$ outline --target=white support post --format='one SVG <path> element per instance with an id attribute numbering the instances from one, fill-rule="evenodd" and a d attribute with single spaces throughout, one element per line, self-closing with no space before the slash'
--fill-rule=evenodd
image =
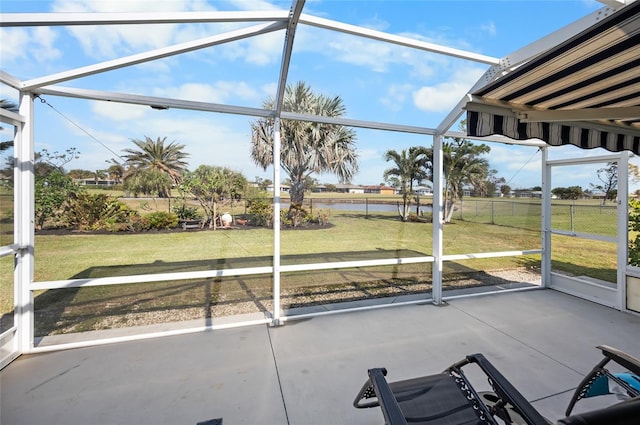
<path id="1" fill-rule="evenodd" d="M 617 209 L 617 251 L 618 255 L 617 262 L 617 298 L 618 309 L 622 310 L 626 310 L 626 272 L 628 264 L 628 222 L 629 204 L 628 200 L 629 192 L 629 154 L 623 151 L 618 162 L 618 185 L 617 200 L 618 204 Z"/>
<path id="2" fill-rule="evenodd" d="M 274 121 L 273 148 L 273 155 L 274 201 L 274 206 L 273 229 L 274 233 L 273 260 L 273 316 L 272 325 L 277 326 L 281 324 L 280 313 L 280 273 L 281 269 L 280 258 L 280 230 L 281 224 L 280 213 L 281 209 L 280 200 L 280 161 L 281 145 L 280 118 L 276 117 Z"/>
<path id="3" fill-rule="evenodd" d="M 433 138 L 433 198 L 432 217 L 433 229 L 432 246 L 434 260 L 432 267 L 432 295 L 433 303 L 437 305 L 442 304 L 443 253 L 443 204 L 443 158 L 442 151 L 444 138 L 442 134 L 436 134 Z"/>
<path id="4" fill-rule="evenodd" d="M 547 287 L 550 285 L 551 273 L 551 167 L 548 163 L 548 147 L 541 147 L 542 159 L 542 164 L 541 168 L 542 174 L 541 179 L 542 183 L 541 216 L 541 243 L 542 247 L 541 270 L 541 287 Z"/>
<path id="5" fill-rule="evenodd" d="M 14 169 L 15 222 L 14 241 L 18 248 L 16 258 L 14 275 L 15 295 L 15 321 L 17 329 L 18 351 L 23 354 L 32 350 L 34 338 L 34 314 L 33 295 L 30 287 L 34 274 L 34 119 L 34 110 L 32 93 L 20 92 L 19 113 L 26 118 L 25 123 L 17 127 L 14 145 L 15 162 Z"/>

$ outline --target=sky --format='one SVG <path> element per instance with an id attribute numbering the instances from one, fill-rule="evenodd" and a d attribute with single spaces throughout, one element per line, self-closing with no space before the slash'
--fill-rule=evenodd
<path id="1" fill-rule="evenodd" d="M 488 65 L 386 44 L 354 36 L 301 25 L 296 34 L 288 82 L 304 81 L 317 93 L 342 97 L 348 118 L 435 128 L 485 71 Z M 148 107 L 43 95 L 35 104 L 36 124 L 35 133 L 36 151 L 62 152 L 75 147 L 80 156 L 64 168 L 68 169 L 106 169 L 111 158 L 121 161 L 122 149 L 133 148 L 132 139 L 161 138 L 185 145 L 190 170 L 202 164 L 224 166 L 243 173 L 250 181 L 257 177 L 273 179 L 273 170 L 255 166 L 250 157 L 252 117 L 172 109 L 155 110 Z M 594 0 L 477 1 L 386 1 L 310 0 L 305 3 L 305 14 L 369 28 L 497 58 L 502 57 L 604 6 Z M 260 108 L 266 99 L 276 94 L 285 31 L 277 32 L 61 83 L 65 86 L 112 92 L 137 94 Z M 0 69 L 23 81 L 188 41 L 256 24 L 219 23 L 211 24 L 0 28 Z M 1 13 L 54 12 L 115 12 L 244 11 L 289 10 L 291 1 L 240 0 L 218 1 L 194 0 L 106 0 L 86 1 L 64 0 L 1 0 Z M 352 183 L 366 185 L 383 183 L 383 172 L 392 165 L 383 160 L 385 151 L 432 145 L 432 136 L 362 129 L 355 129 L 359 169 Z M 513 188 L 529 188 L 541 184 L 541 155 L 536 148 L 491 143 L 487 158 L 491 168 Z M 597 171 L 602 165 L 554 168 L 552 187 L 578 185 L 585 189 L 598 182 Z M 550 159 L 609 154 L 602 149 L 586 151 L 572 147 L 550 148 Z M 0 90 L 0 98 L 17 101 L 17 93 L 4 85 Z M 313 175 L 321 183 L 338 183 L 334 175 Z M 4 124 L 0 140 L 12 140 L 12 130 Z"/>

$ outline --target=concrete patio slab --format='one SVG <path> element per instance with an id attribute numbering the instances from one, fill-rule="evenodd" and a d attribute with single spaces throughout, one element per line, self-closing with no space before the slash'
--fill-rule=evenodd
<path id="1" fill-rule="evenodd" d="M 426 303 L 327 315 L 289 321 L 279 328 L 262 325 L 23 356 L 0 372 L 1 424 L 176 424 L 196 424 L 222 418 L 225 424 L 367 424 L 384 422 L 379 409 L 356 410 L 351 403 L 372 367 L 387 367 L 390 381 L 436 373 L 470 353 L 481 352 L 547 417 L 556 419 L 562 416 L 572 391 L 586 372 L 600 359 L 600 353 L 594 345 L 608 344 L 638 356 L 640 351 L 640 316 L 620 312 L 551 290 L 535 290 L 453 299 L 443 307 Z M 478 386 L 487 387 L 485 379 Z"/>

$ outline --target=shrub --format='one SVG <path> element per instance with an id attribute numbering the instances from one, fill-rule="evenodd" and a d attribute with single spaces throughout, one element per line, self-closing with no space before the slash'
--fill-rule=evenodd
<path id="1" fill-rule="evenodd" d="M 175 213 L 179 220 L 193 220 L 201 218 L 197 207 L 188 207 L 185 202 L 181 204 L 173 207 L 173 213 Z"/>
<path id="2" fill-rule="evenodd" d="M 250 224 L 258 226 L 271 226 L 273 222 L 273 208 L 271 204 L 270 200 L 262 198 L 257 198 L 253 199 L 247 200 L 248 212 L 250 216 Z"/>
<path id="3" fill-rule="evenodd" d="M 67 225 L 76 229 L 85 230 L 99 230 L 103 229 L 120 231 L 122 227 L 127 227 L 132 217 L 137 215 L 136 211 L 132 210 L 126 205 L 115 198 L 102 194 L 77 193 L 70 197 L 67 201 L 63 217 Z"/>
<path id="4" fill-rule="evenodd" d="M 156 211 L 143 216 L 148 220 L 150 229 L 167 229 L 177 227 L 179 218 L 176 214 L 163 211 Z"/>
<path id="5" fill-rule="evenodd" d="M 323 210 L 319 211 L 316 217 L 317 223 L 321 225 L 326 225 L 330 223 L 330 210 Z"/>

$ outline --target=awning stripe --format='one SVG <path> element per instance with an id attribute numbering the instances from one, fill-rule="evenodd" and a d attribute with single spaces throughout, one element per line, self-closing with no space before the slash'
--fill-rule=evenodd
<path id="1" fill-rule="evenodd" d="M 530 70 L 543 65 L 554 58 L 570 51 L 584 43 L 588 43 L 593 38 L 599 35 L 602 27 L 610 27 L 619 25 L 629 19 L 640 13 L 640 1 L 631 4 L 620 11 L 609 16 L 590 29 L 580 34 L 573 39 L 549 51 L 528 63 L 527 65 L 515 70 L 493 83 L 489 84 L 475 94 L 479 96 L 484 96 L 494 90 L 498 86 L 502 86 L 510 82 L 519 78 Z"/>
<path id="2" fill-rule="evenodd" d="M 586 80 L 570 85 L 529 102 L 534 105 L 545 102 L 566 94 L 571 93 L 580 89 L 597 83 L 610 77 L 618 75 L 624 72 L 640 66 L 640 58 L 614 68 L 605 71 Z M 594 93 L 590 93 L 581 97 L 556 105 L 548 109 L 556 109 L 566 107 L 585 100 L 595 95 L 599 95 L 603 92 L 624 88 L 629 84 L 640 84 L 640 76 L 630 80 L 626 80 L 615 85 L 606 88 Z"/>
<path id="3" fill-rule="evenodd" d="M 467 134 L 471 137 L 482 137 L 494 135 L 502 135 L 516 140 L 539 139 L 553 146 L 557 146 L 571 144 L 585 149 L 602 148 L 612 152 L 631 151 L 636 154 L 640 154 L 640 136 L 599 129 L 577 123 L 570 125 L 560 123 L 534 122 L 521 122 L 514 114 L 498 114 L 491 112 L 473 111 L 467 110 Z"/>
<path id="4" fill-rule="evenodd" d="M 560 70 L 554 74 L 548 75 L 544 78 L 534 83 L 519 90 L 514 91 L 507 95 L 501 97 L 501 101 L 511 101 L 538 89 L 553 83 L 563 78 L 571 76 L 580 71 L 592 66 L 602 66 L 604 70 L 606 67 L 602 64 L 615 55 L 623 51 L 637 48 L 640 43 L 640 33 L 619 42 L 609 48 L 587 57 Z"/>

